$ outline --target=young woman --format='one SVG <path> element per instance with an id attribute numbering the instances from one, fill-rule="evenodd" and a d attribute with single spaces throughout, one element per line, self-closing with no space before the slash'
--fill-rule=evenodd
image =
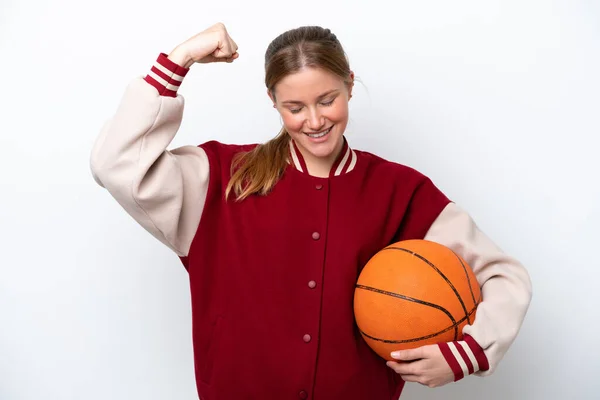
<path id="1" fill-rule="evenodd" d="M 521 264 L 500 251 L 461 208 L 449 200 L 426 176 L 411 168 L 350 147 L 344 136 L 354 77 L 339 41 L 327 28 L 304 27 L 284 32 L 269 45 L 265 58 L 267 93 L 282 117 L 284 127 L 274 139 L 262 145 L 229 145 L 214 141 L 167 150 L 181 123 L 184 101 L 177 91 L 193 63 L 232 62 L 238 58 L 237 46 L 222 24 L 215 25 L 177 46 L 169 55 L 161 53 L 148 75 L 131 81 L 114 116 L 102 129 L 91 154 L 91 168 L 95 179 L 148 231 L 177 254 L 189 273 L 193 316 L 193 340 L 198 393 L 203 400 L 264 399 L 397 399 L 406 380 L 434 387 L 461 379 L 468 374 L 489 375 L 496 367 L 518 333 L 531 299 L 531 280 Z M 394 241 L 417 238 L 435 241 L 452 248 L 471 265 L 482 288 L 483 301 L 477 309 L 476 322 L 463 328 L 464 341 L 431 345 L 393 355 L 399 362 L 384 362 L 362 340 L 353 319 L 353 293 L 360 270 L 374 254 Z"/>

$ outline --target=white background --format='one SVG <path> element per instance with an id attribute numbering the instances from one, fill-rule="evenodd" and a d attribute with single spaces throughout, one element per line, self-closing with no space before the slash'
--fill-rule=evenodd
<path id="1" fill-rule="evenodd" d="M 172 147 L 215 139 L 232 143 L 265 141 L 277 133 L 281 124 L 264 91 L 263 56 L 269 42 L 282 31 L 301 25 L 316 24 L 331 28 L 344 44 L 357 78 L 347 136 L 351 146 L 415 167 L 431 177 L 446 194 L 470 212 L 483 230 L 505 250 L 524 262 L 533 280 L 534 298 L 521 332 L 495 374 L 487 378 L 471 377 L 436 390 L 409 384 L 402 399 L 598 399 L 600 395 L 599 307 L 600 171 L 600 2 L 593 0 L 535 0 L 275 1 L 203 1 L 105 0 L 101 2 L 0 0 L 0 75 L 1 79 L 0 160 L 0 400 L 196 399 L 191 341 L 190 308 L 186 273 L 177 258 L 133 221 L 104 190 L 95 184 L 89 170 L 89 153 L 103 121 L 112 115 L 129 80 L 145 74 L 158 55 L 216 22 L 224 22 L 239 46 L 240 58 L 231 65 L 194 66 L 180 92 L 186 99 L 184 123 Z"/>

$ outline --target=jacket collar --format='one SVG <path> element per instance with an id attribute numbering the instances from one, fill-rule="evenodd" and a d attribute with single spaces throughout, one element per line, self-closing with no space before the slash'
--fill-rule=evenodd
<path id="1" fill-rule="evenodd" d="M 347 173 L 351 171 L 355 168 L 357 161 L 357 155 L 355 151 L 350 148 L 345 137 L 344 138 L 344 142 L 342 150 L 331 168 L 329 177 L 339 176 Z M 287 161 L 291 164 L 299 171 L 308 174 L 308 170 L 304 159 L 294 140 L 290 138 L 290 157 Z"/>

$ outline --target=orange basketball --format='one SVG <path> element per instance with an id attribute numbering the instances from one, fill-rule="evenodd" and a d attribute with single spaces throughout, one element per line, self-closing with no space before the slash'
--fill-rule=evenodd
<path id="1" fill-rule="evenodd" d="M 354 312 L 357 325 L 365 341 L 378 355 L 387 360 L 393 360 L 390 355 L 391 351 L 419 347 L 425 345 L 462 339 L 462 330 L 465 325 L 473 323 L 477 306 L 481 300 L 480 287 L 471 269 L 463 259 L 447 247 L 434 242 L 423 240 L 407 240 L 390 245 L 373 256 L 364 267 L 357 281 L 354 298 Z"/>

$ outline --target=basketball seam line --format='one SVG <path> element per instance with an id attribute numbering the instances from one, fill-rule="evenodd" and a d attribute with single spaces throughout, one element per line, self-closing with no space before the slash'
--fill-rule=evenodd
<path id="1" fill-rule="evenodd" d="M 465 316 L 469 315 L 468 314 L 467 309 L 462 298 L 452 283 L 434 264 L 424 257 L 411 250 L 399 247 L 390 246 L 384 249 L 396 250 L 403 251 L 409 253 L 418 258 L 424 262 L 436 271 L 449 286 L 454 293 L 462 307 Z M 455 340 L 457 340 L 458 335 L 458 331 L 456 328 L 455 333 Z"/>
<path id="2" fill-rule="evenodd" d="M 433 303 L 431 303 L 411 297 L 393 292 L 391 292 L 380 289 L 375 288 L 368 286 L 357 284 L 356 287 L 358 289 L 362 289 L 372 291 L 381 294 L 402 299 L 405 300 L 434 308 L 435 308 L 445 313 L 447 317 L 451 320 L 452 324 L 456 324 L 456 321 L 450 312 L 443 307 Z"/>
<path id="3" fill-rule="evenodd" d="M 453 251 L 452 250 L 453 253 L 457 258 L 461 264 L 465 273 L 469 287 L 469 289 L 473 302 L 473 303 L 476 307 L 479 303 L 475 298 L 471 282 L 471 279 L 468 273 L 466 268 L 467 268 L 463 262 L 463 260 Z M 468 322 L 471 325 L 471 321 L 469 317 Z"/>
<path id="4" fill-rule="evenodd" d="M 477 305 L 468 313 L 469 314 L 461 319 L 462 320 L 457 321 L 452 325 L 444 329 L 433 334 L 411 339 L 400 340 L 396 340 L 382 339 L 374 337 L 366 333 L 359 328 L 359 331 L 365 336 L 373 340 L 385 343 L 391 343 L 395 344 L 406 343 L 414 342 L 434 337 L 444 333 L 451 329 L 457 329 L 457 327 L 476 311 Z"/>

